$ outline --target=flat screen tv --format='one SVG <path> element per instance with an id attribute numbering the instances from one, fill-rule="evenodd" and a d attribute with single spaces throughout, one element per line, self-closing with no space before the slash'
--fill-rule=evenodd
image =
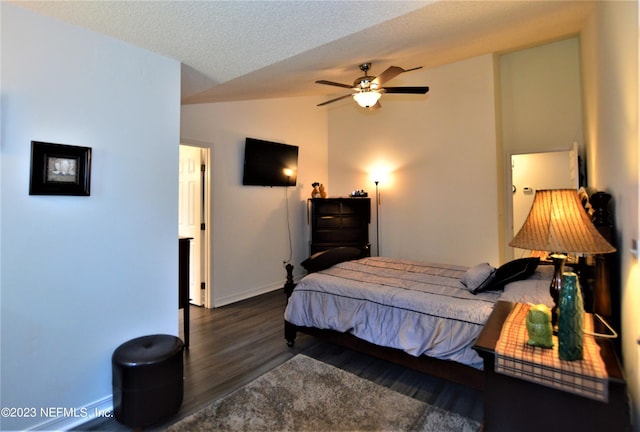
<path id="1" fill-rule="evenodd" d="M 243 185 L 271 186 L 296 186 L 297 176 L 298 146 L 289 145 L 252 138 L 246 138 L 245 144 L 243 180 Z"/>

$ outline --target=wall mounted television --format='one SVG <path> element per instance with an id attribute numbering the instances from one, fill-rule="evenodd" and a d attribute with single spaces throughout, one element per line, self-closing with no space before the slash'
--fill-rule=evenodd
<path id="1" fill-rule="evenodd" d="M 244 165 L 242 185 L 270 186 L 296 186 L 297 176 L 298 146 L 284 144 L 252 138 L 246 138 L 245 142 Z"/>

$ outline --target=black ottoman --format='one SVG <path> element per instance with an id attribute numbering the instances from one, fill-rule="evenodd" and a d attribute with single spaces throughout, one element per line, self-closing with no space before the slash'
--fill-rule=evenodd
<path id="1" fill-rule="evenodd" d="M 164 420 L 176 413 L 180 408 L 183 398 L 183 355 L 184 345 L 180 337 L 158 334 L 136 338 L 122 344 L 112 354 L 112 375 L 114 415 L 119 422 L 131 427 L 147 426 Z"/>

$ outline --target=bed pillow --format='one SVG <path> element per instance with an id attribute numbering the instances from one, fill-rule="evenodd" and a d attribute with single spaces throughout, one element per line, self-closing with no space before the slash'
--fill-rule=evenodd
<path id="1" fill-rule="evenodd" d="M 513 302 L 536 304 L 544 304 L 551 308 L 554 306 L 553 300 L 550 294 L 549 288 L 551 277 L 546 279 L 530 278 L 513 282 L 505 285 L 504 290 L 500 295 L 499 300 Z"/>
<path id="2" fill-rule="evenodd" d="M 336 248 L 316 253 L 302 262 L 301 265 L 310 273 L 311 273 L 323 270 L 341 262 L 357 259 L 363 257 L 363 250 L 353 247 L 339 247 Z"/>
<path id="3" fill-rule="evenodd" d="M 504 264 L 497 269 L 494 280 L 486 290 L 503 290 L 505 285 L 511 282 L 525 279 L 533 275 L 540 261 L 539 257 L 531 257 L 529 258 L 522 258 L 511 261 Z"/>
<path id="4" fill-rule="evenodd" d="M 467 270 L 461 280 L 462 283 L 471 293 L 476 294 L 485 290 L 491 283 L 495 277 L 496 269 L 487 263 L 481 263 Z"/>

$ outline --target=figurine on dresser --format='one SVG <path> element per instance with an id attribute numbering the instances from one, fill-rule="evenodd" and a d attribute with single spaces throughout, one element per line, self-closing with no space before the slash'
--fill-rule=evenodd
<path id="1" fill-rule="evenodd" d="M 313 189 L 311 193 L 311 198 L 321 198 L 319 186 L 320 186 L 320 183 L 318 182 L 313 182 L 312 185 Z"/>
<path id="2" fill-rule="evenodd" d="M 311 198 L 325 198 L 327 197 L 327 193 L 325 188 L 324 185 L 318 182 L 313 182 L 312 185 L 313 189 L 311 194 Z"/>

